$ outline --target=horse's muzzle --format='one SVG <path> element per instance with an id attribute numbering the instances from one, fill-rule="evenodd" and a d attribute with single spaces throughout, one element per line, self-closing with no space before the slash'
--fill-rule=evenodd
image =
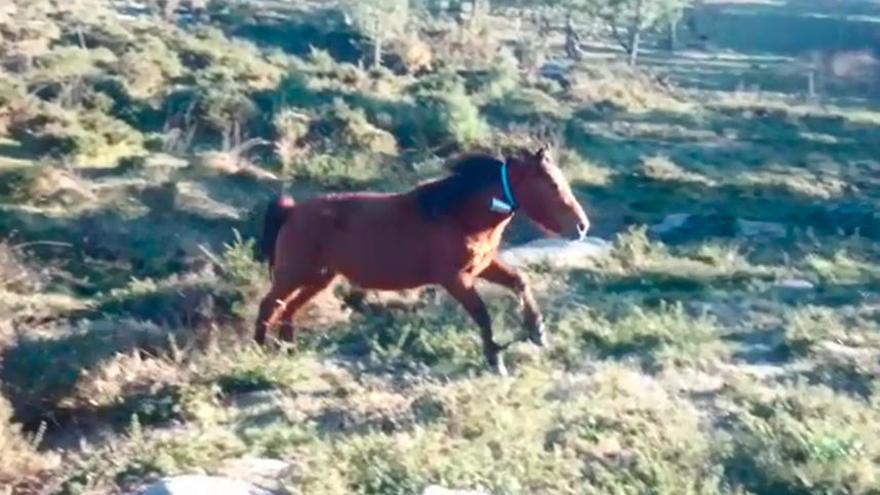
<path id="1" fill-rule="evenodd" d="M 579 222 L 576 227 L 577 231 L 577 240 L 582 240 L 586 237 L 590 227 L 590 224 L 588 220 L 584 219 L 583 221 Z"/>

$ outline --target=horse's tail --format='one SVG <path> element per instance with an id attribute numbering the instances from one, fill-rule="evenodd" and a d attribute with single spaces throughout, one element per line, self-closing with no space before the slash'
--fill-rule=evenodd
<path id="1" fill-rule="evenodd" d="M 263 259 L 267 260 L 271 268 L 274 264 L 275 250 L 275 245 L 281 228 L 286 220 L 295 203 L 291 197 L 282 195 L 274 199 L 268 206 L 264 216 L 264 221 L 263 234 L 260 243 L 260 249 Z"/>

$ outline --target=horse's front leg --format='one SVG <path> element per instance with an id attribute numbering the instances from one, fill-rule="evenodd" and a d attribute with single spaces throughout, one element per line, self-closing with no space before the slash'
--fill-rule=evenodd
<path id="1" fill-rule="evenodd" d="M 450 295 L 460 303 L 479 327 L 483 348 L 484 355 L 491 369 L 499 375 L 506 376 L 507 372 L 502 353 L 503 347 L 494 341 L 491 325 L 491 318 L 485 304 L 474 287 L 473 280 L 468 277 L 462 277 L 443 285 Z"/>
<path id="2" fill-rule="evenodd" d="M 524 323 L 529 339 L 538 346 L 544 346 L 546 342 L 546 334 L 543 318 L 529 286 L 524 277 L 512 268 L 495 258 L 492 262 L 479 276 L 483 279 L 509 289 L 517 295 L 523 308 Z"/>

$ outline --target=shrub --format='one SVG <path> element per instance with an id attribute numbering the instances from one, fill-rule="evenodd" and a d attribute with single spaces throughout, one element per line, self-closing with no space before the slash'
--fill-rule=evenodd
<path id="1" fill-rule="evenodd" d="M 683 168 L 664 155 L 654 155 L 656 156 L 644 157 L 639 168 L 639 173 L 646 178 L 658 181 L 673 181 L 677 182 L 710 185 L 714 185 L 713 181 L 698 173 L 692 172 Z"/>
<path id="2" fill-rule="evenodd" d="M 600 365 L 593 376 L 560 384 L 554 394 L 558 400 L 569 402 L 553 419 L 552 428 L 546 436 L 545 448 L 570 452 L 584 463 L 583 475 L 586 479 L 584 493 L 723 494 L 720 472 L 712 466 L 714 454 L 710 440 L 701 430 L 700 414 L 693 405 L 670 395 L 650 377 L 618 364 Z"/>
<path id="3" fill-rule="evenodd" d="M 156 437 L 147 437 L 139 420 L 133 416 L 127 437 L 96 452 L 84 459 L 73 459 L 66 470 L 67 475 L 62 486 L 62 493 L 87 493 L 102 492 L 113 486 L 122 486 L 161 476 L 173 476 L 197 469 L 213 468 L 225 459 L 245 454 L 246 448 L 242 441 L 229 431 L 218 428 L 209 428 Z"/>
<path id="4" fill-rule="evenodd" d="M 276 87 L 283 76 L 283 70 L 268 61 L 253 44 L 241 41 L 232 41 L 219 29 L 212 27 L 200 27 L 192 34 L 178 30 L 169 42 L 171 49 L 178 53 L 182 64 L 191 70 L 213 72 L 221 69 L 231 75 L 231 79 L 248 90 L 268 90 Z"/>
<path id="5" fill-rule="evenodd" d="M 500 51 L 493 60 L 487 71 L 484 83 L 478 89 L 483 99 L 490 101 L 494 99 L 499 98 L 516 88 L 520 80 L 519 71 L 519 63 L 515 56 L 510 51 L 505 49 Z"/>
<path id="6" fill-rule="evenodd" d="M 73 206 L 94 201 L 96 197 L 89 184 L 80 177 L 70 171 L 50 165 L 41 165 L 6 175 L 4 184 L 0 184 L 0 193 L 22 204 L 38 205 L 43 206 L 54 205 Z"/>
<path id="7" fill-rule="evenodd" d="M 56 48 L 36 61 L 38 68 L 31 77 L 31 84 L 56 85 L 63 85 L 77 79 L 86 78 L 99 75 L 103 72 L 101 67 L 116 64 L 117 56 L 111 51 L 105 48 L 98 48 L 91 50 L 75 46 L 62 46 Z"/>
<path id="8" fill-rule="evenodd" d="M 105 313 L 120 315 L 154 322 L 158 324 L 170 326 L 197 326 L 222 315 L 223 311 L 215 305 L 218 301 L 212 287 L 214 280 L 210 273 L 190 273 L 188 274 L 175 274 L 167 278 L 155 280 L 150 278 L 134 279 L 125 286 L 112 289 L 109 293 L 102 296 L 99 308 Z"/>
<path id="9" fill-rule="evenodd" d="M 418 115 L 410 116 L 414 119 L 406 129 L 415 135 L 415 140 L 432 145 L 441 144 L 453 144 L 463 147 L 468 147 L 487 138 L 489 131 L 488 126 L 481 115 L 479 109 L 467 93 L 462 78 L 452 73 L 444 72 L 420 82 L 413 89 L 415 104 L 419 111 Z"/>
<path id="10" fill-rule="evenodd" d="M 506 124 L 511 122 L 519 124 L 528 123 L 535 126 L 546 125 L 553 125 L 568 115 L 566 110 L 553 98 L 540 90 L 531 88 L 518 88 L 510 91 L 490 103 L 488 110 L 494 114 L 500 121 Z"/>
<path id="11" fill-rule="evenodd" d="M 433 36 L 435 45 L 437 51 L 435 59 L 444 61 L 448 67 L 473 69 L 482 68 L 490 65 L 498 52 L 501 43 L 496 31 L 486 26 L 479 26 L 462 29 L 453 23 L 445 24 L 434 20 L 431 27 L 439 33 Z"/>
<path id="12" fill-rule="evenodd" d="M 5 135 L 8 131 L 9 124 L 15 119 L 17 114 L 24 111 L 25 99 L 26 96 L 23 85 L 16 80 L 6 75 L 0 67 L 0 136 Z"/>
<path id="13" fill-rule="evenodd" d="M 242 143 L 255 119 L 259 115 L 258 108 L 247 92 L 245 87 L 233 80 L 236 75 L 225 69 L 203 71 L 195 86 L 183 89 L 172 95 L 165 102 L 167 114 L 180 116 L 183 121 L 181 125 L 199 129 L 204 128 L 206 132 L 202 137 L 219 138 L 224 150 L 228 150 Z"/>
<path id="14" fill-rule="evenodd" d="M 534 76 L 545 63 L 547 56 L 547 40 L 537 37 L 531 37 L 520 41 L 516 44 L 514 52 L 518 60 L 520 65 L 530 76 Z"/>
<path id="15" fill-rule="evenodd" d="M 430 482 L 460 489 L 476 489 L 492 493 L 650 493 L 721 494 L 720 474 L 712 468 L 712 449 L 707 436 L 701 430 L 700 415 L 692 405 L 667 393 L 653 378 L 619 365 L 601 365 L 588 375 L 556 375 L 554 379 L 547 369 L 527 368 L 507 387 L 490 378 L 459 380 L 443 385 L 428 383 L 407 411 L 418 421 L 416 427 L 334 436 L 335 440 L 309 448 L 297 486 L 307 493 L 420 493 Z"/>
<path id="16" fill-rule="evenodd" d="M 720 339 L 720 329 L 714 318 L 705 315 L 695 316 L 688 315 L 681 303 L 669 305 L 664 303 L 655 311 L 646 311 L 638 307 L 634 308 L 629 314 L 609 324 L 599 326 L 598 335 L 602 347 L 612 354 L 618 355 L 636 353 L 650 364 L 669 365 L 682 365 L 717 359 L 725 349 Z"/>
<path id="17" fill-rule="evenodd" d="M 254 239 L 243 239 L 236 230 L 233 242 L 224 244 L 222 254 L 218 261 L 220 272 L 220 280 L 223 284 L 223 289 L 220 294 L 225 293 L 225 299 L 231 315 L 240 319 L 249 321 L 256 316 L 255 304 L 259 299 L 261 290 L 264 286 L 266 277 L 263 265 L 254 258 L 253 254 L 256 250 Z"/>
<path id="18" fill-rule="evenodd" d="M 842 249 L 829 256 L 814 253 L 807 256 L 805 260 L 807 267 L 816 274 L 820 281 L 827 284 L 844 285 L 873 284 L 880 280 L 880 265 L 853 255 Z"/>
<path id="19" fill-rule="evenodd" d="M 280 110 L 273 116 L 273 126 L 275 134 L 275 153 L 285 170 L 291 170 L 293 166 L 303 161 L 309 151 L 305 141 L 311 125 L 311 116 L 294 108 L 288 107 Z"/>
<path id="20" fill-rule="evenodd" d="M 22 117 L 10 126 L 10 134 L 25 146 L 49 156 L 67 159 L 77 164 L 84 163 L 99 165 L 114 164 L 122 156 L 133 154 L 141 149 L 143 138 L 139 132 L 124 122 L 109 116 L 97 109 L 77 111 L 63 108 L 51 103 L 41 103 L 28 110 L 28 115 Z"/>
<path id="21" fill-rule="evenodd" d="M 310 156 L 297 165 L 292 173 L 327 186 L 345 187 L 359 185 L 381 176 L 381 169 L 377 157 L 363 153 L 349 151 L 341 154 L 319 153 Z"/>
<path id="22" fill-rule="evenodd" d="M 42 290 L 47 281 L 47 273 L 39 270 L 32 266 L 26 261 L 25 254 L 22 249 L 5 240 L 0 240 L 0 292 L 5 291 L 26 292 Z"/>
<path id="23" fill-rule="evenodd" d="M 0 485 L 10 486 L 32 478 L 45 468 L 49 467 L 49 458 L 40 456 L 37 452 L 36 446 L 41 440 L 38 436 L 32 439 L 26 438 L 21 431 L 20 427 L 12 422 L 12 408 L 10 404 L 4 397 L 0 395 L 0 460 Z"/>
<path id="24" fill-rule="evenodd" d="M 324 121 L 330 128 L 334 141 L 354 151 L 364 151 L 375 154 L 386 155 L 397 155 L 397 145 L 395 137 L 386 131 L 376 127 L 368 121 L 365 112 L 361 109 L 354 109 L 338 98 L 325 113 Z"/>
<path id="25" fill-rule="evenodd" d="M 783 346 L 785 351 L 798 355 L 809 355 L 816 351 L 819 345 L 826 342 L 831 342 L 855 348 L 876 346 L 880 346 L 880 339 L 877 335 L 877 325 L 868 319 L 854 317 L 846 318 L 838 311 L 823 307 L 808 305 L 796 309 L 786 314 L 783 329 Z"/>
<path id="26" fill-rule="evenodd" d="M 391 52 L 399 57 L 404 72 L 411 74 L 417 74 L 431 69 L 434 61 L 433 51 L 430 45 L 418 37 L 417 34 L 410 33 L 394 41 L 391 47 Z"/>
<path id="27" fill-rule="evenodd" d="M 99 368 L 101 364 L 120 353 L 126 354 L 136 350 L 148 353 L 154 353 L 168 346 L 170 337 L 168 333 L 151 324 L 132 320 L 118 319 L 105 319 L 78 322 L 74 327 L 60 323 L 53 328 L 54 338 L 42 337 L 21 338 L 4 354 L 4 376 L 8 382 L 6 390 L 20 412 L 20 418 L 31 420 L 62 410 L 101 402 L 104 397 L 92 395 L 79 396 L 76 391 L 82 387 L 81 380 L 88 380 L 89 374 Z"/>
<path id="28" fill-rule="evenodd" d="M 688 111 L 689 107 L 676 97 L 674 93 L 662 86 L 648 74 L 628 68 L 612 66 L 599 66 L 583 63 L 573 68 L 570 75 L 569 95 L 575 100 L 592 106 L 597 110 L 615 110 L 633 112 L 641 112 L 653 109 L 666 109 L 676 111 Z"/>
<path id="29" fill-rule="evenodd" d="M 413 362 L 430 366 L 447 373 L 458 373 L 463 371 L 480 369 L 483 365 L 481 347 L 471 322 L 454 308 L 444 308 L 450 315 L 443 317 L 425 317 L 418 313 L 398 315 L 393 320 L 387 315 L 370 315 L 358 324 L 358 333 L 349 333 L 344 336 L 344 340 L 358 339 L 357 346 L 350 346 L 348 350 L 365 354 L 380 362 L 404 366 Z"/>
<path id="30" fill-rule="evenodd" d="M 867 403 L 836 394 L 826 387 L 798 386 L 787 389 L 767 389 L 762 387 L 754 391 L 733 391 L 734 398 L 743 409 L 736 415 L 730 438 L 726 465 L 731 477 L 753 493 L 764 494 L 840 493 L 856 495 L 875 494 L 880 471 L 876 461 L 880 455 L 880 418 L 876 401 Z"/>
<path id="31" fill-rule="evenodd" d="M 148 99 L 157 97 L 167 90 L 168 82 L 183 75 L 184 69 L 177 55 L 161 38 L 154 36 L 148 36 L 138 41 L 138 46 L 136 50 L 126 52 L 120 56 L 117 65 L 117 71 L 124 78 L 127 94 L 136 99 Z"/>

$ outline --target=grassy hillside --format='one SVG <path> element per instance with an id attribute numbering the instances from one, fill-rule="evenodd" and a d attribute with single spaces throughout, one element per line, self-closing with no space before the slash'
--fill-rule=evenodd
<path id="1" fill-rule="evenodd" d="M 703 2 L 708 42 L 682 31 L 679 51 L 665 51 L 662 33 L 647 36 L 642 63 L 634 68 L 604 30 L 584 40 L 584 60 L 568 61 L 563 52 L 564 11 L 496 1 L 491 10 L 467 19 L 415 6 L 386 41 L 382 67 L 371 67 L 371 37 L 343 3 L 296 1 L 211 1 L 202 13 L 183 7 L 167 19 L 138 2 L 13 0 L 0 6 L 0 494 L 125 494 L 168 474 L 230 472 L 230 461 L 255 456 L 283 460 L 292 468 L 271 481 L 281 493 L 419 494 L 430 483 L 502 494 L 880 494 L 880 219 L 880 114 L 876 60 L 852 51 L 871 47 L 880 11 L 873 2 L 851 2 L 843 13 L 836 2 Z M 575 269 L 533 265 L 527 273 L 548 320 L 553 345 L 542 351 L 522 342 L 509 349 L 509 380 L 485 373 L 476 328 L 448 296 L 432 290 L 366 295 L 342 282 L 303 313 L 296 351 L 257 349 L 249 340 L 257 303 L 268 282 L 267 268 L 253 257 L 265 200 L 282 190 L 301 198 L 324 191 L 359 189 L 398 190 L 443 172 L 443 161 L 461 150 L 503 148 L 547 140 L 554 141 L 559 161 L 594 224 L 593 234 L 614 242 L 611 255 Z M 512 337 L 521 324 L 511 297 L 484 287 L 501 341 Z M 506 239 L 517 244 L 538 234 L 519 218 Z M 811 69 L 818 84 L 814 95 L 805 94 Z"/>

